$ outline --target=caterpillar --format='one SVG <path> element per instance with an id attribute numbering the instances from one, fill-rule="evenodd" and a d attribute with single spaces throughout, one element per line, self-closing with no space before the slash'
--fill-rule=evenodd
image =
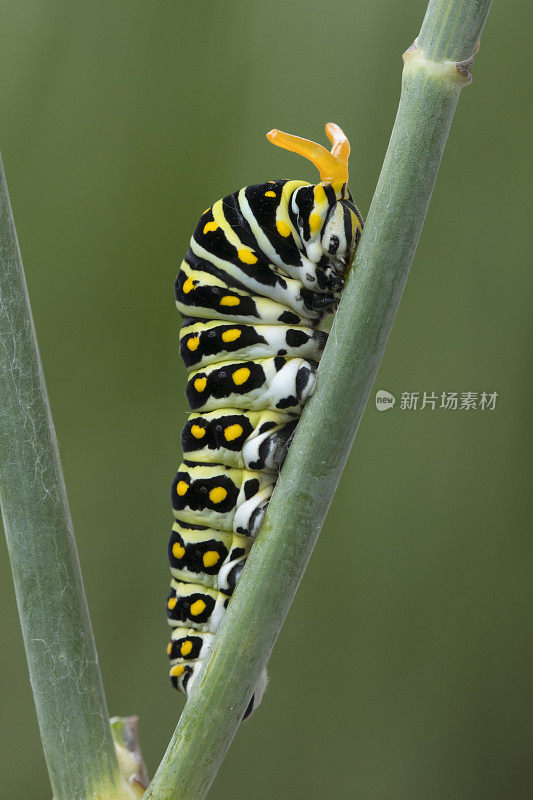
<path id="1" fill-rule="evenodd" d="M 246 561 L 303 407 L 314 388 L 316 371 L 328 334 L 319 326 L 325 315 L 335 309 L 364 224 L 347 186 L 350 145 L 341 128 L 328 122 L 326 130 L 332 149 L 274 129 L 266 135 L 271 143 L 308 158 L 319 170 L 321 181 L 314 185 L 302 180 L 273 180 L 245 187 L 217 201 L 202 214 L 175 281 L 176 306 L 183 318 L 180 333 L 180 355 L 188 371 L 186 396 L 192 412 L 182 431 L 183 460 L 170 489 L 175 520 L 168 545 L 172 581 L 167 603 L 167 617 L 172 630 L 168 650 L 172 686 L 188 694 L 211 647 L 213 639 Z M 260 703 L 266 684 L 266 671 L 256 686 L 244 718 Z"/>

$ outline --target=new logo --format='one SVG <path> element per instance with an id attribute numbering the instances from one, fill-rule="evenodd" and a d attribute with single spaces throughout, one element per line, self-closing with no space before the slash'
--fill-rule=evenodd
<path id="1" fill-rule="evenodd" d="M 385 411 L 393 408 L 395 404 L 395 396 L 392 394 L 384 390 L 377 390 L 375 397 L 375 405 L 377 410 L 381 411 Z"/>

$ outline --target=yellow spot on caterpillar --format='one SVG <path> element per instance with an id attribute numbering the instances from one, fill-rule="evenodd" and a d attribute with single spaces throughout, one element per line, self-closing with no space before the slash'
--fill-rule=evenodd
<path id="1" fill-rule="evenodd" d="M 273 191 L 267 191 L 266 193 L 265 191 L 265 196 L 268 197 L 276 197 L 276 193 Z"/>
<path id="2" fill-rule="evenodd" d="M 189 486 L 185 481 L 181 480 L 177 482 L 176 491 L 179 496 L 184 496 L 188 490 Z"/>
<path id="3" fill-rule="evenodd" d="M 251 265 L 257 263 L 257 258 L 250 250 L 246 249 L 238 249 L 238 257 L 241 262 Z"/>
<path id="4" fill-rule="evenodd" d="M 172 642 L 169 642 L 166 649 L 168 657 L 169 655 L 170 657 L 172 650 Z"/>
<path id="5" fill-rule="evenodd" d="M 206 606 L 205 601 L 199 599 L 191 604 L 190 609 L 190 614 L 193 616 L 197 616 L 201 614 L 205 610 Z"/>
<path id="6" fill-rule="evenodd" d="M 309 218 L 309 224 L 311 233 L 315 233 L 321 230 L 322 224 L 322 220 L 321 216 L 315 213 L 312 213 Z"/>
<path id="7" fill-rule="evenodd" d="M 194 282 L 192 278 L 193 277 L 188 277 L 186 281 L 184 282 L 183 287 L 183 292 L 186 294 L 190 293 L 194 288 Z"/>
<path id="8" fill-rule="evenodd" d="M 186 640 L 184 641 L 183 641 L 180 648 L 180 652 L 182 656 L 186 656 L 190 654 L 192 650 L 193 646 L 193 644 L 190 640 Z"/>
<path id="9" fill-rule="evenodd" d="M 212 503 L 217 504 L 223 501 L 227 496 L 227 490 L 221 486 L 217 486 L 210 490 L 209 494 L 209 498 Z"/>
<path id="10" fill-rule="evenodd" d="M 231 329 L 223 332 L 221 336 L 223 342 L 228 343 L 232 342 L 238 339 L 241 335 L 241 330 L 237 329 Z"/>
<path id="11" fill-rule="evenodd" d="M 210 221 L 205 224 L 203 229 L 203 233 L 205 234 L 216 231 L 218 228 L 218 224 L 214 221 Z"/>
<path id="12" fill-rule="evenodd" d="M 172 553 L 174 557 L 178 560 L 179 560 L 184 557 L 185 552 L 185 548 L 177 542 L 175 542 L 172 547 Z"/>
<path id="13" fill-rule="evenodd" d="M 200 341 L 198 336 L 192 336 L 194 337 L 190 337 L 187 341 L 187 346 L 190 351 L 196 351 L 199 345 L 199 341 Z"/>
<path id="14" fill-rule="evenodd" d="M 243 433 L 243 429 L 241 425 L 237 424 L 233 424 L 225 428 L 224 433 L 225 439 L 229 442 L 234 440 L 240 437 Z"/>
<path id="15" fill-rule="evenodd" d="M 171 597 L 168 599 L 167 606 L 169 610 L 173 610 L 175 607 L 177 603 L 177 601 L 176 597 Z"/>
<path id="16" fill-rule="evenodd" d="M 186 668 L 186 666 L 182 664 L 177 664 L 172 667 L 170 671 L 170 675 L 173 677 L 178 677 L 182 675 Z"/>
<path id="17" fill-rule="evenodd" d="M 235 306 L 240 304 L 240 299 L 237 297 L 229 295 L 226 295 L 222 297 L 220 301 L 220 305 L 225 306 Z"/>
<path id="18" fill-rule="evenodd" d="M 192 434 L 194 438 L 199 439 L 203 438 L 206 432 L 205 428 L 196 424 L 195 424 L 191 426 L 191 434 Z"/>
<path id="19" fill-rule="evenodd" d="M 203 563 L 206 568 L 212 567 L 212 566 L 216 565 L 220 558 L 220 554 L 216 551 L 206 551 L 203 555 Z"/>
<path id="20" fill-rule="evenodd" d="M 327 204 L 327 198 L 324 187 L 320 184 L 317 184 L 314 188 L 315 203 L 320 204 Z"/>
<path id="21" fill-rule="evenodd" d="M 202 215 L 203 216 L 208 213 L 211 209 L 211 207 L 207 207 L 209 208 L 206 208 Z"/>
<path id="22" fill-rule="evenodd" d="M 204 377 L 200 378 L 196 378 L 194 381 L 194 387 L 197 392 L 202 392 L 204 391 L 206 386 L 207 381 L 208 380 Z"/>
<path id="23" fill-rule="evenodd" d="M 278 231 L 278 232 L 281 236 L 286 237 L 290 236 L 291 232 L 291 230 L 288 224 L 281 220 L 276 221 L 276 227 Z"/>
<path id="24" fill-rule="evenodd" d="M 232 375 L 232 379 L 235 385 L 242 385 L 247 381 L 250 376 L 250 371 L 247 367 L 242 367 L 234 372 Z"/>

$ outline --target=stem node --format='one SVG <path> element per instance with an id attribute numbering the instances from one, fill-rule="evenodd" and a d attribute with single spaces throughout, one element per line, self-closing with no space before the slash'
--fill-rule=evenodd
<path id="1" fill-rule="evenodd" d="M 461 88 L 472 83 L 472 77 L 470 71 L 474 61 L 474 55 L 461 61 L 456 61 L 448 60 L 438 61 L 427 58 L 425 54 L 419 46 L 417 37 L 409 48 L 404 52 L 402 56 L 404 63 L 404 73 L 417 70 L 425 70 L 429 75 L 442 78 L 444 80 L 448 80 L 457 85 Z M 479 48 L 479 42 L 476 48 L 476 54 Z"/>

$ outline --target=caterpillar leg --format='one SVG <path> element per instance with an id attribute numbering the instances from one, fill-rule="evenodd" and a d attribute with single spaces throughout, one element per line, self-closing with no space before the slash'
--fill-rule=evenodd
<path id="1" fill-rule="evenodd" d="M 261 674 L 260 677 L 255 686 L 254 693 L 251 698 L 247 708 L 243 716 L 243 721 L 247 719 L 255 710 L 260 704 L 268 683 L 268 676 L 266 668 Z"/>

